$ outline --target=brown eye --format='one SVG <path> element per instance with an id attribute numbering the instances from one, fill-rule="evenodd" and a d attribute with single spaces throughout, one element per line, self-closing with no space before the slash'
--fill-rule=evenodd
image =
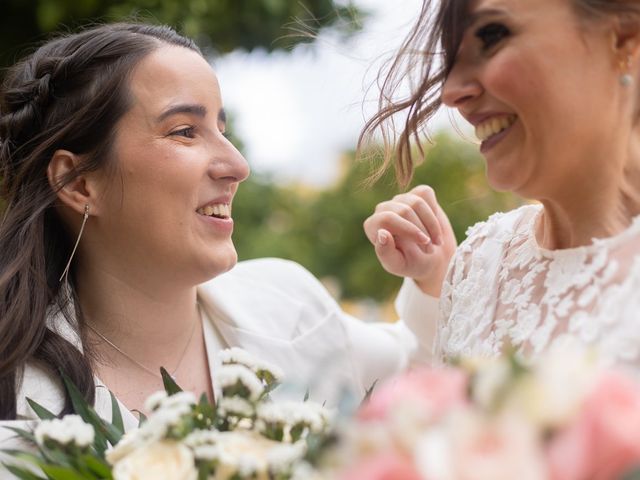
<path id="1" fill-rule="evenodd" d="M 187 138 L 193 138 L 195 137 L 194 133 L 195 131 L 194 127 L 186 127 L 188 128 L 184 128 L 172 132 L 171 135 L 181 136 Z"/>
<path id="2" fill-rule="evenodd" d="M 497 23 L 491 23 L 479 28 L 474 35 L 481 41 L 483 50 L 489 49 L 497 44 L 502 40 L 510 35 L 510 30 L 505 25 Z"/>

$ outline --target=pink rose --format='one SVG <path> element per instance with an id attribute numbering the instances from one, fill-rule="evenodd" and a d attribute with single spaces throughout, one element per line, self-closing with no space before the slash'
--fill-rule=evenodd
<path id="1" fill-rule="evenodd" d="M 593 390 L 587 397 L 583 408 L 578 418 L 566 429 L 558 434 L 551 442 L 548 452 L 549 466 L 552 480 L 608 480 L 618 478 L 635 465 L 640 463 L 640 386 L 633 380 L 617 372 L 606 372 L 597 380 Z"/>
<path id="2" fill-rule="evenodd" d="M 595 440 L 593 432 L 592 416 L 581 415 L 575 422 L 556 435 L 550 443 L 547 453 L 550 480 L 583 480 L 588 479 L 593 475 L 594 467 Z"/>
<path id="3" fill-rule="evenodd" d="M 607 372 L 598 380 L 593 391 L 587 399 L 584 413 L 592 418 L 593 426 L 593 435 L 595 444 L 596 479 L 610 479 L 619 476 L 627 470 L 640 462 L 640 384 L 628 377 L 616 372 Z"/>
<path id="4" fill-rule="evenodd" d="M 362 461 L 340 476 L 340 480 L 424 480 L 418 472 L 412 462 L 408 458 L 392 453 L 388 453 L 374 457 L 370 457 Z"/>
<path id="5" fill-rule="evenodd" d="M 536 429 L 526 421 L 518 417 L 475 418 L 471 415 L 466 419 L 462 416 L 457 423 L 452 425 L 454 438 L 453 457 L 455 473 L 452 478 L 459 480 L 547 480 L 546 464 Z"/>
<path id="6" fill-rule="evenodd" d="M 451 368 L 432 368 L 415 370 L 386 382 L 374 391 L 372 397 L 360 410 L 358 416 L 360 420 L 381 420 L 387 418 L 389 413 L 408 403 L 418 406 L 426 412 L 432 421 L 436 420 L 455 407 L 465 404 L 467 400 L 468 377 L 463 371 Z"/>

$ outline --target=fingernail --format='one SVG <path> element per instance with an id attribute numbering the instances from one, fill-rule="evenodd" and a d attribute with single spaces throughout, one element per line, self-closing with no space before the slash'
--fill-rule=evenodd
<path id="1" fill-rule="evenodd" d="M 420 243 L 426 245 L 431 244 L 432 241 L 430 237 L 425 234 L 421 232 L 420 231 L 419 239 Z"/>
<path id="2" fill-rule="evenodd" d="M 389 239 L 388 234 L 387 232 L 380 230 L 379 232 L 378 230 L 377 240 L 378 244 L 383 246 L 387 244 Z"/>

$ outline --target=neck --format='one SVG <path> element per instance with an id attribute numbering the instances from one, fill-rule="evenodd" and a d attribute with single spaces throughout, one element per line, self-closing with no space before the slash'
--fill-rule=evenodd
<path id="1" fill-rule="evenodd" d="M 139 361 L 152 365 L 174 365 L 173 360 L 179 357 L 199 317 L 196 301 L 196 288 L 166 288 L 160 292 L 154 285 L 143 285 L 131 282 L 102 268 L 80 269 L 77 273 L 78 294 L 85 321 L 124 351 L 133 356 Z"/>
<path id="2" fill-rule="evenodd" d="M 577 172 L 572 182 L 572 186 L 553 198 L 544 198 L 540 200 L 544 207 L 544 214 L 536 232 L 539 244 L 545 248 L 553 249 L 572 248 L 591 244 L 594 238 L 605 238 L 616 235 L 628 228 L 633 218 L 640 214 L 640 191 L 637 186 L 640 185 L 640 148 L 632 148 L 630 152 L 617 162 L 610 159 L 600 159 L 605 168 L 596 174 L 592 171 Z"/>

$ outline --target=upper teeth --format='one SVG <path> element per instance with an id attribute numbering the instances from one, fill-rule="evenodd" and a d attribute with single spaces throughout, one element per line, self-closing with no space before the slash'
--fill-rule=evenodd
<path id="1" fill-rule="evenodd" d="M 197 209 L 197 213 L 202 215 L 211 216 L 213 215 L 221 217 L 231 217 L 231 208 L 229 204 L 220 204 L 213 204 Z"/>
<path id="2" fill-rule="evenodd" d="M 496 134 L 510 127 L 515 121 L 517 117 L 514 115 L 504 115 L 497 117 L 493 117 L 486 120 L 477 125 L 475 129 L 475 134 L 480 141 L 483 141 Z"/>

